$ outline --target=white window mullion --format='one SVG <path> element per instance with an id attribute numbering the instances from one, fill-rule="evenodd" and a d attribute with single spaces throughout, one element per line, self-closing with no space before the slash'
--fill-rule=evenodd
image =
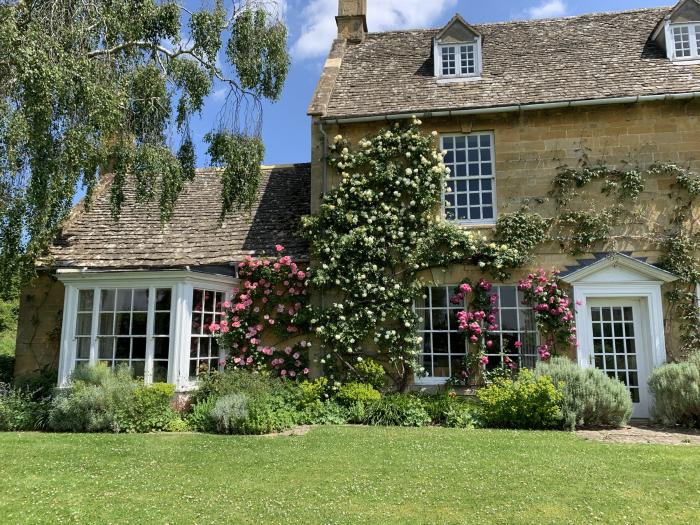
<path id="1" fill-rule="evenodd" d="M 152 286 L 148 288 L 148 305 L 146 333 L 146 347 L 144 371 L 144 383 L 149 384 L 153 382 L 153 367 L 154 345 L 155 344 L 154 337 L 155 310 L 156 294 L 156 288 Z"/>
<path id="2" fill-rule="evenodd" d="M 99 334 L 100 302 L 101 294 L 101 290 L 99 287 L 94 289 L 93 296 L 92 322 L 91 329 L 91 342 L 89 363 L 94 364 L 98 361 Z"/>
<path id="3" fill-rule="evenodd" d="M 75 362 L 76 339 L 75 334 L 75 329 L 77 314 L 78 294 L 78 290 L 75 286 L 66 285 L 64 295 L 64 302 L 61 337 L 60 357 L 59 364 L 58 385 L 62 387 L 68 384 Z"/>

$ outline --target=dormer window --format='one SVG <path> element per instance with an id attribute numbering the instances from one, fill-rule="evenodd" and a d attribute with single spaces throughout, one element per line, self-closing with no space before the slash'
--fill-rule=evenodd
<path id="1" fill-rule="evenodd" d="M 467 76 L 474 76 L 477 72 L 476 63 L 477 53 L 476 44 L 464 44 L 460 45 L 439 45 L 442 77 Z"/>
<path id="2" fill-rule="evenodd" d="M 665 50 L 669 60 L 680 64 L 695 63 L 700 63 L 700 0 L 681 0 L 676 5 L 657 25 L 651 36 L 658 46 Z"/>
<path id="3" fill-rule="evenodd" d="M 479 78 L 482 70 L 481 63 L 481 36 L 479 32 L 463 20 L 458 14 L 436 35 L 434 42 L 434 51 L 435 73 L 436 78 L 450 81 L 462 79 L 470 79 Z"/>
<path id="4" fill-rule="evenodd" d="M 674 58 L 679 59 L 700 59 L 700 21 L 696 24 L 672 25 L 671 30 L 673 36 L 674 50 Z"/>

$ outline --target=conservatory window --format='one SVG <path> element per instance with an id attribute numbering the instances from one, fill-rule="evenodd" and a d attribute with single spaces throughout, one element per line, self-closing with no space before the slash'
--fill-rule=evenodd
<path id="1" fill-rule="evenodd" d="M 192 381 L 200 374 L 223 369 L 222 361 L 224 357 L 223 350 L 219 347 L 218 342 L 211 333 L 210 324 L 219 324 L 223 316 L 222 312 L 225 296 L 224 292 L 202 289 L 193 289 L 193 301 L 191 327 L 189 377 Z"/>
<path id="2" fill-rule="evenodd" d="M 700 24 L 696 24 L 676 25 L 672 26 L 674 57 L 677 59 L 696 59 L 700 58 Z"/>
<path id="3" fill-rule="evenodd" d="M 89 364 L 103 363 L 112 368 L 122 365 L 130 367 L 136 377 L 143 378 L 146 383 L 167 381 L 170 351 L 170 336 L 171 288 L 144 287 L 140 288 L 87 288 L 78 290 L 75 317 L 73 356 L 71 368 Z"/>
<path id="4" fill-rule="evenodd" d="M 457 285 L 430 287 L 424 290 L 425 297 L 416 302 L 416 312 L 421 320 L 420 334 L 423 339 L 422 362 L 427 375 L 417 381 L 437 383 L 446 381 L 455 371 L 460 369 L 467 350 L 466 338 L 458 330 L 457 312 L 465 310 L 466 304 L 452 304 L 450 300 Z M 505 366 L 504 360 L 506 356 L 519 367 L 533 367 L 538 358 L 537 347 L 538 334 L 531 309 L 522 305 L 522 293 L 513 285 L 493 286 L 492 292 L 499 297 L 497 317 L 498 330 L 492 333 L 494 345 L 486 354 L 489 358 L 488 369 Z M 518 340 L 521 344 L 520 349 L 515 345 Z"/>
<path id="5" fill-rule="evenodd" d="M 446 181 L 447 186 L 444 196 L 445 216 L 447 220 L 464 223 L 491 224 L 495 223 L 495 176 L 494 141 L 492 133 L 477 133 L 468 135 L 446 135 L 441 137 L 441 149 L 445 152 L 444 163 L 451 170 Z"/>

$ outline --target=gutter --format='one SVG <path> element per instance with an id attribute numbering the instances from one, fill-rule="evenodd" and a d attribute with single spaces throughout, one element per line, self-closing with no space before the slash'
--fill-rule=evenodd
<path id="1" fill-rule="evenodd" d="M 402 120 L 415 117 L 420 118 L 431 118 L 485 114 L 507 113 L 575 107 L 582 107 L 619 104 L 626 104 L 672 100 L 688 100 L 700 98 L 700 91 L 682 93 L 617 97 L 578 100 L 562 102 L 523 104 L 455 110 L 436 111 L 413 113 L 401 113 L 359 117 L 337 118 L 323 118 L 322 122 L 338 124 L 361 123 L 385 121 Z"/>

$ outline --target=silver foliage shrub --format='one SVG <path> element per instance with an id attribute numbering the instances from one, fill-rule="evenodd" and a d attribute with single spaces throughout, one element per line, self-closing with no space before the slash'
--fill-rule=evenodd
<path id="1" fill-rule="evenodd" d="M 611 426 L 617 427 L 625 425 L 631 417 L 632 403 L 628 390 L 622 382 L 609 377 L 601 370 L 594 368 L 584 368 L 564 357 L 557 357 L 545 362 L 538 362 L 535 372 L 536 376 L 549 376 L 552 380 L 563 392 L 562 408 L 564 427 L 571 430 L 584 427 Z"/>
<path id="2" fill-rule="evenodd" d="M 215 423 L 217 431 L 224 434 L 239 433 L 242 425 L 248 418 L 249 414 L 248 407 L 248 398 L 244 394 L 236 393 L 223 396 L 217 400 L 211 412 L 211 417 Z"/>
<path id="3" fill-rule="evenodd" d="M 700 425 L 700 351 L 694 353 L 685 361 L 664 365 L 654 370 L 649 381 L 650 390 L 654 399 L 653 412 L 654 418 L 665 425 L 677 425 L 696 426 Z"/>

